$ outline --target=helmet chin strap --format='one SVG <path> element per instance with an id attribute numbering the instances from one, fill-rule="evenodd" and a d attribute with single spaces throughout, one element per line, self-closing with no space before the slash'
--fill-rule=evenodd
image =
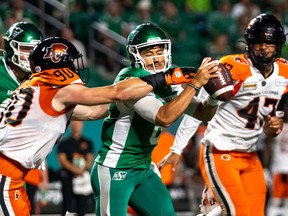
<path id="1" fill-rule="evenodd" d="M 271 58 L 270 56 L 269 58 L 259 55 L 260 56 L 255 55 L 254 51 L 252 47 L 250 47 L 249 57 L 250 57 L 254 65 L 258 68 L 263 68 L 267 66 L 268 65 L 273 64 L 273 63 L 275 60 L 276 50 L 273 54 Z"/>
<path id="2" fill-rule="evenodd" d="M 274 60 L 274 57 L 267 58 L 259 56 L 255 56 L 255 60 L 257 64 L 262 64 L 267 65 L 268 64 L 272 64 Z"/>
<path id="3" fill-rule="evenodd" d="M 154 62 L 152 63 L 153 65 L 153 69 L 151 70 L 149 70 L 145 67 L 147 71 L 148 71 L 152 74 L 153 74 L 161 72 L 166 72 L 164 70 L 165 66 L 163 67 L 161 68 L 163 69 L 156 69 L 155 66 Z"/>
<path id="4" fill-rule="evenodd" d="M 253 63 L 253 64 L 260 72 L 264 77 L 265 78 L 269 77 L 273 71 L 274 69 L 273 63 L 275 59 L 275 54 L 274 52 L 273 57 L 269 58 L 265 58 L 257 57 L 254 53 L 252 49 L 249 55 L 250 58 Z"/>

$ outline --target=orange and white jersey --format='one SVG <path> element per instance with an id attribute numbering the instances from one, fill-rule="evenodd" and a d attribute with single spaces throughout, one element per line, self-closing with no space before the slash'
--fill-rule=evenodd
<path id="1" fill-rule="evenodd" d="M 288 124 L 286 121 L 283 126 L 283 130 L 282 131 L 278 136 L 273 139 L 272 143 L 273 157 L 271 165 L 271 171 L 274 173 L 284 173 L 288 174 L 288 165 L 287 167 L 288 161 Z"/>
<path id="2" fill-rule="evenodd" d="M 20 86 L 11 97 L 11 101 L 4 112 L 0 114 L 0 152 L 6 156 L 18 162 L 24 167 L 29 169 L 34 168 L 38 168 L 40 165 L 51 151 L 53 147 L 62 137 L 66 129 L 67 124 L 71 116 L 73 110 L 75 106 L 68 107 L 60 112 L 56 111 L 52 106 L 52 99 L 61 87 L 72 84 L 83 84 L 78 75 L 66 68 L 65 69 L 45 71 L 40 73 L 35 74 L 27 81 Z M 55 71 L 58 73 L 53 73 Z"/>
<path id="3" fill-rule="evenodd" d="M 202 141 L 205 145 L 213 144 L 218 150 L 232 150 L 244 152 L 252 152 L 256 151 L 256 143 L 259 136 L 262 132 L 262 127 L 264 123 L 264 118 L 269 115 L 275 115 L 276 108 L 283 94 L 288 91 L 287 85 L 288 83 L 288 62 L 282 58 L 273 63 L 274 69 L 271 75 L 265 79 L 261 73 L 251 64 L 253 63 L 243 55 L 238 55 L 231 55 L 225 56 L 219 60 L 231 71 L 234 82 L 234 88 L 233 97 L 228 102 L 221 102 L 215 115 L 209 123 L 204 137 Z"/>

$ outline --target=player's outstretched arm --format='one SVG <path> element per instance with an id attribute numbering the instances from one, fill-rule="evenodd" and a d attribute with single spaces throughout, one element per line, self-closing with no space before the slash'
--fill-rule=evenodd
<path id="1" fill-rule="evenodd" d="M 122 81 L 113 85 L 116 91 L 115 95 L 118 95 L 118 100 L 122 101 L 139 99 L 143 97 L 153 90 L 160 89 L 167 85 L 173 85 L 192 82 L 193 79 L 197 70 L 193 67 L 184 67 L 180 68 L 178 67 L 176 68 L 170 68 L 167 72 L 163 73 L 158 73 L 145 76 L 138 78 L 133 78 Z M 203 81 L 198 78 L 201 82 Z M 203 82 L 207 83 L 206 80 Z"/>
<path id="2" fill-rule="evenodd" d="M 152 74 L 144 77 L 127 79 L 112 85 L 102 87 L 88 88 L 84 86 L 80 85 L 69 85 L 64 87 L 58 91 L 53 100 L 53 106 L 55 110 L 61 111 L 70 105 L 77 105 L 92 106 L 109 103 L 123 101 L 131 100 L 135 100 L 139 99 L 143 97 L 153 90 L 165 87 L 166 85 L 177 84 L 185 82 L 188 82 L 192 80 L 189 74 L 189 71 L 186 70 L 181 76 L 170 76 L 174 74 L 174 71 L 168 75 L 163 73 Z M 75 111 L 73 117 L 77 119 L 84 120 L 98 119 L 105 114 L 101 107 L 94 107 L 86 108 L 78 106 Z M 95 110 L 99 110 L 100 109 L 100 114 L 89 115 Z"/>
<path id="3" fill-rule="evenodd" d="M 167 85 L 171 85 L 184 83 L 191 82 L 192 78 L 187 70 L 183 72 L 179 73 L 179 71 L 174 70 L 170 73 L 159 73 L 141 77 L 139 78 L 131 78 L 124 80 L 112 85 L 98 88 L 99 92 L 94 92 L 95 98 L 102 92 L 105 97 L 100 97 L 99 103 L 107 103 L 123 101 L 132 100 L 136 100 L 141 98 L 148 94 L 151 91 L 163 88 Z M 193 67 L 193 72 L 195 69 Z M 175 73 L 179 75 L 176 76 Z"/>
<path id="4" fill-rule="evenodd" d="M 53 105 L 54 109 L 61 111 L 70 105 L 77 105 L 92 106 L 109 103 L 123 101 L 140 99 L 153 90 L 159 89 L 167 85 L 177 84 L 185 82 L 189 82 L 193 79 L 190 73 L 194 74 L 195 67 L 180 71 L 180 77 L 179 74 L 179 70 L 174 70 L 168 74 L 166 73 L 161 73 L 153 74 L 144 77 L 127 79 L 112 85 L 101 87 L 90 88 L 80 85 L 69 85 L 64 87 L 58 91 L 53 100 Z M 72 117 L 74 119 L 85 120 L 98 119 L 105 115 L 105 112 L 101 107 L 100 114 L 89 115 L 98 107 L 90 107 L 90 112 L 88 107 L 86 107 L 86 114 L 84 113 L 85 108 L 78 106 L 75 111 Z M 196 76 L 197 78 L 193 82 L 197 85 L 201 86 L 206 83 L 209 78 L 214 77 L 206 70 L 200 67 Z M 187 100 L 182 95 L 182 100 Z M 191 89 L 188 91 L 195 91 L 195 89 Z M 179 116 L 173 120 L 175 121 Z"/>
<path id="5" fill-rule="evenodd" d="M 159 73 L 146 76 L 150 82 L 145 81 L 140 78 L 131 78 L 112 85 L 102 87 L 88 88 L 84 86 L 80 85 L 69 85 L 64 87 L 58 91 L 53 100 L 53 106 L 55 110 L 61 111 L 70 105 L 77 105 L 73 111 L 72 120 L 95 120 L 103 118 L 107 116 L 108 103 L 121 101 L 134 100 L 138 99 L 146 95 L 153 90 L 160 88 L 162 88 L 167 85 L 170 85 L 172 79 L 167 79 L 165 73 Z M 191 80 L 189 77 L 187 77 L 188 81 L 184 78 L 173 78 L 173 82 L 187 82 Z"/>

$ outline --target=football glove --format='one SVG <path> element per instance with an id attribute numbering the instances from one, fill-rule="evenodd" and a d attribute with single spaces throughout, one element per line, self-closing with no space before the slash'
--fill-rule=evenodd
<path id="1" fill-rule="evenodd" d="M 166 84 L 167 85 L 174 85 L 184 83 L 191 83 L 197 70 L 195 67 L 177 67 L 175 68 L 171 68 L 167 71 L 165 72 Z"/>

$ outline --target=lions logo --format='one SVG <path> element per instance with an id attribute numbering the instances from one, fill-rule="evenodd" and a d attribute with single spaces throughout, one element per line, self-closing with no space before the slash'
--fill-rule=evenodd
<path id="1" fill-rule="evenodd" d="M 20 200 L 21 197 L 20 192 L 21 191 L 17 190 L 14 192 L 14 199 L 16 200 Z"/>
<path id="2" fill-rule="evenodd" d="M 46 52 L 43 58 L 46 59 L 50 58 L 53 63 L 56 63 L 60 62 L 61 58 L 63 55 L 67 55 L 67 51 L 68 47 L 65 45 L 61 43 L 53 43 L 51 46 L 46 49 Z"/>
<path id="3" fill-rule="evenodd" d="M 222 160 L 229 161 L 231 158 L 232 157 L 228 154 L 222 154 L 221 157 Z"/>

